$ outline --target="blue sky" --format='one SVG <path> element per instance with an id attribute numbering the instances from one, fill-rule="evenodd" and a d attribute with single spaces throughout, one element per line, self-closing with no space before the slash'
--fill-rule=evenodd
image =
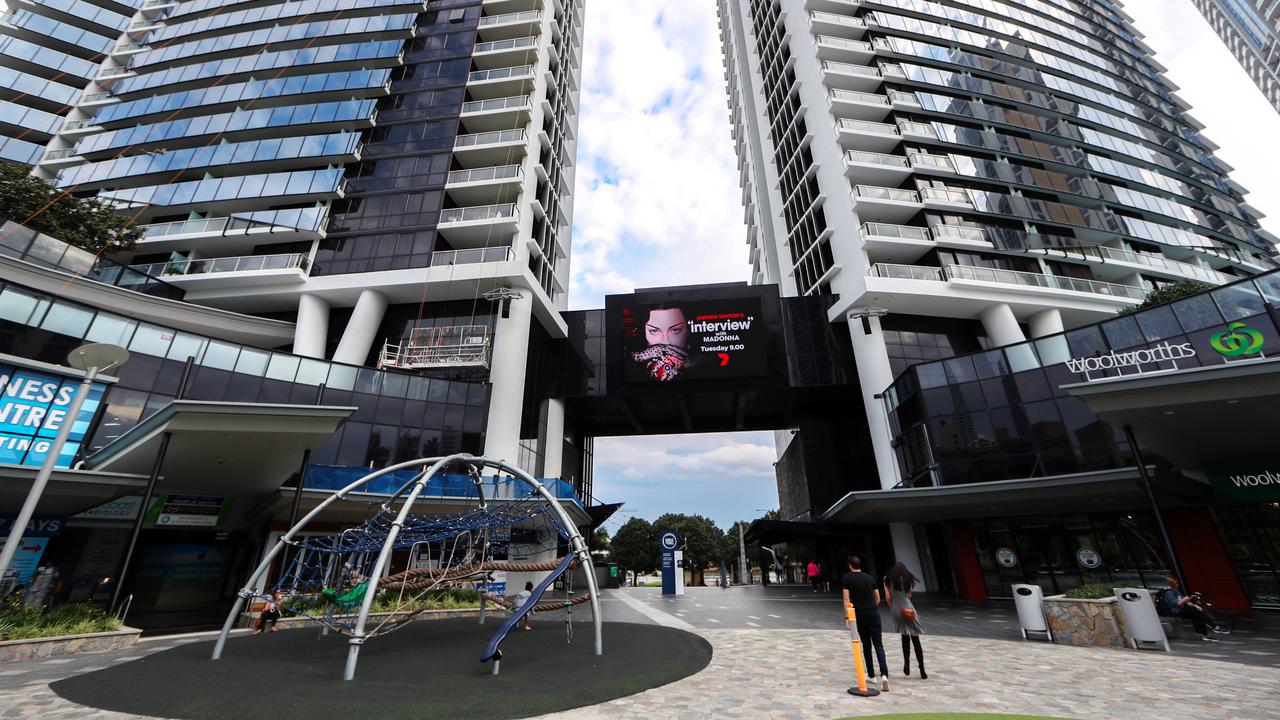
<path id="1" fill-rule="evenodd" d="M 587 7 L 571 268 L 570 306 L 574 308 L 603 307 L 603 295 L 646 287 L 747 280 L 749 271 L 742 206 L 727 107 L 715 3 L 684 0 L 593 0 Z M 724 527 L 734 520 L 759 517 L 759 509 L 778 506 L 772 464 L 775 459 L 771 432 L 638 438 L 599 438 L 596 443 L 595 494 L 602 501 L 626 501 L 629 510 L 650 520 L 665 512 L 703 513 Z M 1131 0 L 1124 5 L 1206 130 L 1205 135 L 1223 146 L 1218 155 L 1237 169 L 1232 177 L 1255 192 L 1248 201 L 1270 216 L 1263 225 L 1280 232 L 1280 191 L 1271 190 L 1274 161 L 1280 157 L 1280 119 L 1188 0 Z"/>

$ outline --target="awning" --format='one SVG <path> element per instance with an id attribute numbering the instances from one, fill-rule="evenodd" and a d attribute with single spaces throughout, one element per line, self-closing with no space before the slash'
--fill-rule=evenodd
<path id="1" fill-rule="evenodd" d="M 926 522 L 950 519 L 1053 513 L 1094 512 L 1147 506 L 1148 502 L 1135 467 L 1124 469 L 1046 477 L 996 481 L 944 486 L 850 492 L 822 515 L 823 522 L 850 523 Z M 1189 502 L 1208 493 L 1207 485 L 1186 477 L 1162 474 L 1154 483 L 1159 491 L 1162 505 Z"/>
<path id="2" fill-rule="evenodd" d="M 147 477 L 139 475 L 66 469 L 55 469 L 40 499 L 37 514 L 71 515 L 128 494 L 146 485 Z M 15 512 L 22 506 L 39 470 L 35 467 L 0 464 L 0 509 Z"/>
<path id="3" fill-rule="evenodd" d="M 812 522 L 789 521 L 758 519 L 751 522 L 744 531 L 744 540 L 748 542 L 769 545 L 798 540 L 863 538 L 869 535 L 886 535 L 884 526 L 852 527 L 838 526 Z"/>
<path id="4" fill-rule="evenodd" d="M 299 469 L 304 450 L 313 450 L 323 444 L 357 408 L 348 407 L 175 400 L 83 461 L 83 469 L 148 475 L 155 462 L 164 433 L 170 434 L 171 438 L 157 488 L 164 491 L 209 492 L 220 494 L 272 492 Z"/>
<path id="5" fill-rule="evenodd" d="M 1130 425 L 1144 451 L 1155 453 L 1185 471 L 1200 471 L 1205 463 L 1223 459 L 1280 457 L 1276 436 L 1275 404 L 1280 398 L 1280 359 L 1258 359 L 1172 371 L 1095 380 L 1062 386 L 1068 393 L 1085 401 L 1092 411 L 1116 427 Z"/>

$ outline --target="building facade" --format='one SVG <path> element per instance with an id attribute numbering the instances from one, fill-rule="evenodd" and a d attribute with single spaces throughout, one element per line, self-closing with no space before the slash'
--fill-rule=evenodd
<path id="1" fill-rule="evenodd" d="M 1034 340 L 1099 321 L 1138 304 L 1151 290 L 1189 279 L 1217 286 L 1271 269 L 1274 237 L 1259 227 L 1258 217 L 1169 83 L 1120 6 L 1107 0 L 1032 0 L 1025 2 L 894 0 L 753 0 L 719 3 L 731 123 L 737 146 L 756 282 L 777 283 L 785 295 L 832 296 L 828 317 L 850 334 L 878 472 L 876 481 L 850 481 L 849 491 L 990 480 L 996 476 L 971 466 L 961 480 L 939 478 L 940 463 L 913 459 L 938 438 L 913 437 L 888 402 L 894 379 L 916 364 Z M 920 527 L 897 521 L 891 526 L 896 556 L 916 568 L 926 567 L 931 543 Z M 1107 438 L 1079 434 L 1061 440 L 1061 452 L 1083 461 L 1124 446 L 1111 429 Z M 1004 469 L 1001 478 L 1033 478 L 1076 472 L 1080 463 L 1053 467 L 1043 459 Z M 950 440 L 969 444 L 991 434 L 961 425 Z M 805 434 L 779 434 L 780 465 Z M 830 508 L 783 506 L 783 516 L 821 515 Z"/>
<path id="2" fill-rule="evenodd" d="M 1265 0 L 1195 0 L 1195 5 L 1273 106 L 1280 112 L 1280 6 Z"/>

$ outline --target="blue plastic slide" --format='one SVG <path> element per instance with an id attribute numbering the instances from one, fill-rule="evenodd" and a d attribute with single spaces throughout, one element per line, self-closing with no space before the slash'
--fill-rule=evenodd
<path id="1" fill-rule="evenodd" d="M 522 607 L 514 611 L 491 638 L 481 658 L 482 663 L 501 658 L 499 646 L 511 629 L 525 617 L 536 605 L 547 588 L 566 571 L 575 558 L 574 553 L 569 553 L 560 563 L 557 568 L 532 590 L 531 596 Z"/>

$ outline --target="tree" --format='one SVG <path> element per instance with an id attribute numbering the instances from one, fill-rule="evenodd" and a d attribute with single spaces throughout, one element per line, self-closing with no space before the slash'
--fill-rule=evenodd
<path id="1" fill-rule="evenodd" d="M 1147 308 L 1175 301 L 1213 289 L 1216 286 L 1197 280 L 1183 280 L 1151 290 L 1139 305 L 1123 309 L 1119 314 L 1126 315 Z"/>
<path id="2" fill-rule="evenodd" d="M 643 519 L 633 517 L 624 524 L 610 541 L 611 559 L 628 571 L 632 572 L 634 586 L 639 573 L 656 571 L 660 565 L 661 559 L 658 536 L 654 526 Z"/>
<path id="3" fill-rule="evenodd" d="M 26 166 L 10 162 L 0 162 L 0 217 L 17 222 L 24 222 L 30 228 L 91 252 L 131 250 L 143 234 L 141 229 L 134 227 L 108 204 L 95 198 L 79 198 L 53 187 L 41 180 L 30 175 Z"/>
<path id="4" fill-rule="evenodd" d="M 691 585 L 704 585 L 704 570 L 708 565 L 719 562 L 724 548 L 724 534 L 712 520 L 700 515 L 666 514 L 657 519 L 653 525 L 659 534 L 670 530 L 677 533 L 684 551 L 684 565 L 692 572 Z"/>
<path id="5" fill-rule="evenodd" d="M 737 521 L 724 533 L 724 542 L 728 553 L 727 557 L 734 572 L 740 573 L 739 563 L 740 553 L 742 543 L 739 536 L 739 525 L 744 535 L 751 522 L 745 521 Z M 761 546 L 757 543 L 745 542 L 745 548 L 749 567 L 753 565 L 758 565 L 762 568 L 769 566 L 761 560 Z M 735 576 L 737 583 L 745 582 L 745 578 Z"/>
<path id="6" fill-rule="evenodd" d="M 608 530 L 603 527 L 599 527 L 594 533 L 592 538 L 591 547 L 594 552 L 600 552 L 608 556 L 611 552 L 611 539 Z"/>

